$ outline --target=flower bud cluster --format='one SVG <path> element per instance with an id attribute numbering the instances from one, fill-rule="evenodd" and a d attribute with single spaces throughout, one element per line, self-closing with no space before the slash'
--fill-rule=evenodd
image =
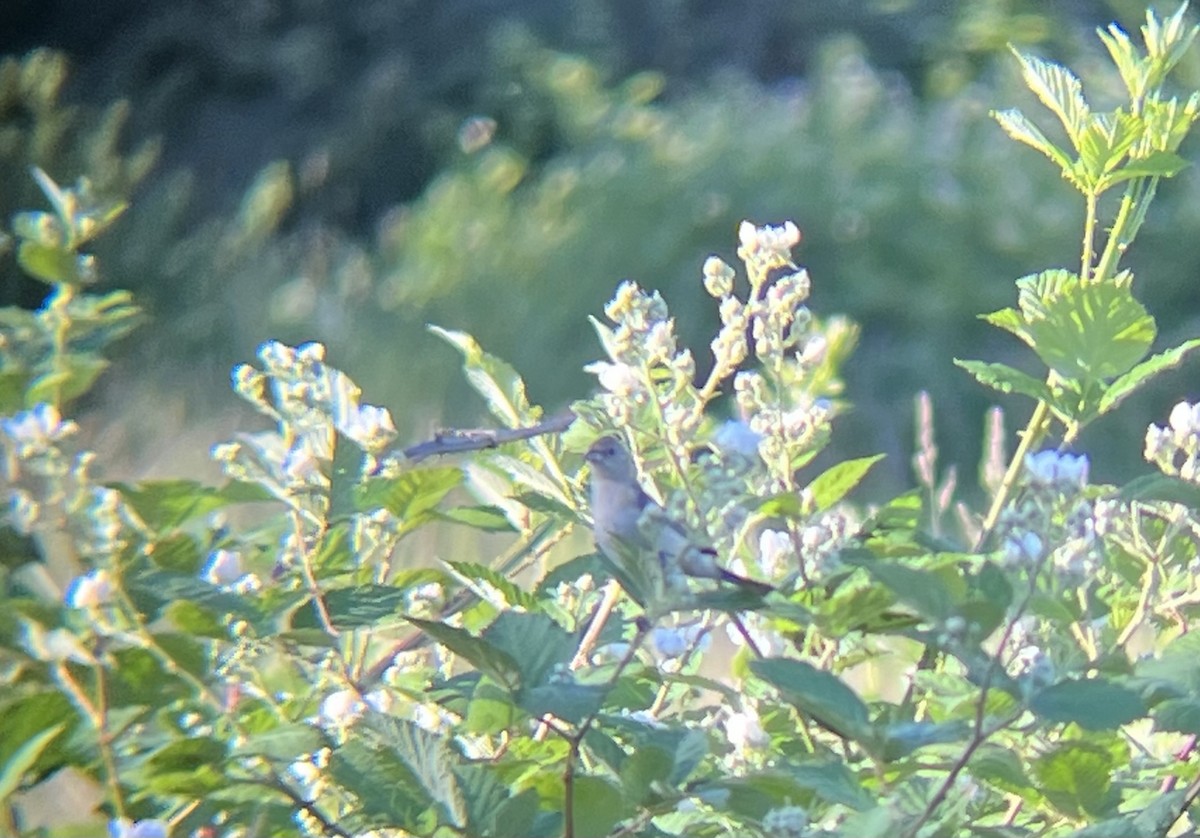
<path id="1" fill-rule="evenodd" d="M 74 422 L 62 419 L 57 409 L 50 404 L 40 404 L 31 409 L 0 420 L 0 448 L 6 508 L 4 521 L 24 535 L 69 533 L 75 551 L 95 564 L 101 564 L 125 548 L 140 523 L 117 491 L 99 485 L 89 473 L 95 458 L 92 452 L 74 450 L 73 439 L 79 429 Z"/>
<path id="2" fill-rule="evenodd" d="M 1026 456 L 1024 464 L 1025 488 L 1018 501 L 1003 512 L 999 521 L 1005 564 L 1012 569 L 1022 568 L 1034 573 L 1048 557 L 1064 586 L 1075 586 L 1098 568 L 1102 559 L 1102 543 L 1098 536 L 1097 504 L 1083 496 L 1088 480 L 1088 461 L 1085 456 L 1064 454 L 1049 450 Z"/>
<path id="3" fill-rule="evenodd" d="M 1192 482 L 1200 482 L 1200 403 L 1181 402 L 1176 404 L 1169 415 L 1167 427 L 1150 425 L 1146 431 L 1144 458 L 1156 466 L 1167 475 L 1176 476 Z"/>

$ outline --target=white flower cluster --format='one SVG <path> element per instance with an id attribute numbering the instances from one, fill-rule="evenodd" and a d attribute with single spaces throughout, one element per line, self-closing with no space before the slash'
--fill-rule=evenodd
<path id="1" fill-rule="evenodd" d="M 73 450 L 72 442 L 79 429 L 74 422 L 63 419 L 55 407 L 44 403 L 0 420 L 0 449 L 6 506 L 5 521 L 22 534 L 70 534 L 74 551 L 98 566 L 121 551 L 129 541 L 131 529 L 140 526 L 140 522 L 116 491 L 97 484 L 89 472 L 95 458 L 93 452 Z"/>
<path id="2" fill-rule="evenodd" d="M 1086 456 L 1063 454 L 1048 449 L 1025 458 L 1025 490 L 1014 505 L 1005 510 L 999 521 L 1005 564 L 1011 568 L 1025 568 L 1032 572 L 1041 567 L 1046 557 L 1051 557 L 1053 566 L 1066 585 L 1076 584 L 1099 568 L 1102 544 L 1097 535 L 1097 523 L 1107 513 L 1082 495 L 1087 485 L 1089 466 Z"/>
<path id="3" fill-rule="evenodd" d="M 1176 404 L 1169 415 L 1166 428 L 1151 424 L 1146 431 L 1144 458 L 1166 474 L 1194 482 L 1200 482 L 1200 404 L 1181 402 Z"/>

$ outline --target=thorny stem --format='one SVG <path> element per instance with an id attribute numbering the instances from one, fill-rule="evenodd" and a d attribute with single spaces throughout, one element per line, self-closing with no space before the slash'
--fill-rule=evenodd
<path id="1" fill-rule="evenodd" d="M 564 838 L 576 838 L 574 819 L 574 789 L 575 767 L 580 755 L 581 743 L 595 722 L 600 711 L 598 707 L 578 724 L 575 733 L 565 737 L 569 746 L 564 772 Z M 637 631 L 625 655 L 617 665 L 605 689 L 611 690 L 638 652 L 650 628 L 650 624 L 645 620 L 639 621 Z M 562 733 L 556 726 L 550 726 L 557 732 Z"/>
<path id="2" fill-rule="evenodd" d="M 1022 601 L 1011 616 L 997 645 L 995 654 L 991 659 L 981 680 L 979 697 L 976 702 L 972 736 L 961 754 L 947 773 L 945 778 L 919 817 L 912 823 L 902 838 L 916 838 L 920 831 L 946 799 L 960 775 L 974 754 L 991 736 L 1015 722 L 1024 711 L 1023 706 L 1014 714 L 997 722 L 988 729 L 985 728 L 985 714 L 988 695 L 1000 664 L 1000 658 L 1010 641 L 1013 632 L 1028 606 L 1036 589 L 1031 577 L 1029 589 Z"/>

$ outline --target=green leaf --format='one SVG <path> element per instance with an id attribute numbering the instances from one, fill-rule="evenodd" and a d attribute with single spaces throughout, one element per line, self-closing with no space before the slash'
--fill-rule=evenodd
<path id="1" fill-rule="evenodd" d="M 619 788 L 604 778 L 590 775 L 582 775 L 575 778 L 573 785 L 573 834 L 579 838 L 601 838 L 610 834 L 617 823 L 632 814 L 627 805 Z"/>
<path id="2" fill-rule="evenodd" d="M 1018 280 L 1019 302 L 1031 346 L 1045 364 L 1065 378 L 1085 381 L 1110 379 L 1125 374 L 1144 358 L 1156 334 L 1155 322 L 1130 291 L 1131 275 L 1125 272 L 1102 283 L 1080 283 L 1078 277 L 1065 270 L 1053 270 Z"/>
<path id="3" fill-rule="evenodd" d="M 434 509 L 451 491 L 463 482 L 463 473 L 458 467 L 434 467 L 409 470 L 394 478 L 372 478 L 365 481 L 358 487 L 355 498 L 357 509 L 364 511 L 382 507 L 403 521 L 408 521 Z"/>
<path id="4" fill-rule="evenodd" d="M 150 613 L 157 607 L 176 600 L 190 600 L 218 614 L 234 614 L 254 621 L 259 615 L 250 599 L 233 593 L 228 593 L 193 574 L 181 573 L 163 570 L 140 570 L 128 574 L 125 579 L 127 590 L 143 612 Z"/>
<path id="5" fill-rule="evenodd" d="M 1172 152 L 1159 150 L 1145 157 L 1133 158 L 1125 165 L 1106 179 L 1106 183 L 1110 185 L 1142 177 L 1161 177 L 1168 178 L 1173 177 L 1191 165 L 1187 160 Z"/>
<path id="6" fill-rule="evenodd" d="M 142 520 L 154 531 L 161 532 L 174 529 L 191 519 L 209 514 L 235 502 L 222 489 L 206 486 L 196 481 L 178 479 L 147 481 L 133 485 L 113 482 L 110 487 L 118 490 Z"/>
<path id="7" fill-rule="evenodd" d="M 805 662 L 779 658 L 769 658 L 750 662 L 750 668 L 755 674 L 777 687 L 785 699 L 818 722 L 839 735 L 862 741 L 870 737 L 871 729 L 867 707 L 853 690 L 834 675 L 816 668 Z"/>
<path id="8" fill-rule="evenodd" d="M 935 621 L 944 620 L 955 613 L 955 598 L 940 574 L 933 571 L 902 565 L 889 561 L 866 559 L 856 554 L 848 554 L 848 564 L 861 567 L 891 591 L 901 601 L 914 608 L 923 616 Z"/>
<path id="9" fill-rule="evenodd" d="M 20 745 L 0 771 L 0 801 L 7 801 L 10 796 L 20 788 L 26 774 L 30 772 L 46 748 L 65 729 L 65 723 L 60 723 L 36 734 Z"/>
<path id="10" fill-rule="evenodd" d="M 1085 814 L 1095 817 L 1108 815 L 1119 800 L 1119 794 L 1112 787 L 1113 756 L 1107 749 L 1081 741 L 1064 743 L 1035 761 L 1034 766 L 1039 791 L 1063 814 L 1077 818 Z"/>
<path id="11" fill-rule="evenodd" d="M 1200 510 L 1200 487 L 1196 483 L 1160 473 L 1155 473 L 1140 476 L 1131 481 L 1120 489 L 1118 496 L 1122 501 L 1159 502 L 1179 503 L 1194 510 Z"/>
<path id="12" fill-rule="evenodd" d="M 420 835 L 430 835 L 438 826 L 437 818 L 430 810 L 432 802 L 413 772 L 395 752 L 376 743 L 369 743 L 366 736 L 358 736 L 332 750 L 329 759 L 329 771 L 334 780 L 357 797 L 361 816 L 374 826 L 398 828 Z"/>
<path id="13" fill-rule="evenodd" d="M 359 493 L 362 489 L 364 461 L 362 449 L 352 440 L 339 432 L 334 435 L 333 457 L 330 466 L 330 484 L 329 495 L 330 501 L 328 515 L 330 521 L 344 521 L 361 508 L 357 504 Z M 336 379 L 346 386 L 346 378 Z"/>
<path id="14" fill-rule="evenodd" d="M 91 388 L 99 376 L 109 365 L 108 361 L 91 353 L 71 352 L 60 357 L 54 370 L 39 376 L 30 382 L 25 398 L 26 405 L 31 407 L 40 402 L 46 402 L 60 404 L 70 401 L 82 395 Z"/>
<path id="15" fill-rule="evenodd" d="M 0 716 L 3 720 L 3 734 L 0 738 L 0 763 L 7 765 L 17 758 L 17 754 L 26 744 L 44 731 L 65 725 L 72 730 L 80 721 L 70 700 L 60 692 L 52 690 L 40 692 L 32 692 L 20 698 L 0 703 Z M 48 742 L 43 746 L 35 762 L 40 772 L 55 766 L 62 760 L 66 746 L 62 738 Z"/>
<path id="16" fill-rule="evenodd" d="M 1192 698 L 1169 699 L 1158 704 L 1154 709 L 1151 715 L 1154 722 L 1155 730 L 1200 735 L 1200 700 Z"/>
<path id="17" fill-rule="evenodd" d="M 486 532 L 515 532 L 516 528 L 510 523 L 504 511 L 494 506 L 469 506 L 457 507 L 437 513 L 436 517 L 440 520 L 463 525 Z"/>
<path id="18" fill-rule="evenodd" d="M 1138 695 L 1129 689 L 1102 679 L 1092 679 L 1063 681 L 1046 688 L 1035 695 L 1030 703 L 1030 709 L 1049 722 L 1066 723 L 1073 722 L 1088 730 L 1106 730 L 1115 729 L 1146 714 L 1146 708 Z"/>
<path id="19" fill-rule="evenodd" d="M 656 747 L 641 747 L 634 750 L 624 762 L 621 769 L 620 778 L 625 800 L 636 806 L 643 804 L 653 793 L 652 789 L 654 782 L 660 782 L 669 775 L 673 766 L 673 759 L 670 752 Z"/>
<path id="20" fill-rule="evenodd" d="M 1006 394 L 1015 392 L 1040 401 L 1051 401 L 1051 391 L 1046 383 L 1018 370 L 1003 364 L 959 359 L 955 358 L 953 362 L 976 378 L 981 384 Z"/>
<path id="21" fill-rule="evenodd" d="M 440 806 L 448 823 L 460 829 L 467 825 L 467 810 L 453 769 L 460 760 L 446 739 L 413 723 L 391 716 L 372 714 L 366 718 L 367 725 L 376 735 L 376 739 L 402 762 L 421 785 L 428 798 Z"/>
<path id="22" fill-rule="evenodd" d="M 825 511 L 840 501 L 862 480 L 873 465 L 883 459 L 885 455 L 881 454 L 860 458 L 847 460 L 833 466 L 812 480 L 806 489 L 811 495 L 818 511 Z"/>
<path id="23" fill-rule="evenodd" d="M 989 783 L 1008 793 L 1020 793 L 1032 787 L 1032 782 L 1026 773 L 1020 756 L 1010 749 L 990 743 L 986 743 L 972 756 L 969 766 L 972 776 Z"/>
<path id="24" fill-rule="evenodd" d="M 861 785 L 846 763 L 836 760 L 808 762 L 793 766 L 787 770 L 788 775 L 804 788 L 811 790 L 828 802 L 847 806 L 860 811 L 865 811 L 874 805 L 874 799 Z"/>
<path id="25" fill-rule="evenodd" d="M 542 685 L 555 666 L 568 664 L 574 656 L 579 640 L 563 629 L 548 616 L 540 613 L 524 613 L 516 611 L 503 611 L 482 636 L 483 640 L 510 656 L 517 664 L 523 685 L 530 687 Z"/>
<path id="26" fill-rule="evenodd" d="M 485 566 L 470 562 L 449 562 L 445 563 L 465 586 L 472 589 L 481 599 L 494 603 L 503 608 L 518 607 L 527 611 L 537 611 L 540 607 L 537 597 L 514 583 L 506 576 Z"/>
<path id="27" fill-rule="evenodd" d="M 322 598 L 324 607 L 335 627 L 340 630 L 356 629 L 375 625 L 381 622 L 398 619 L 408 592 L 404 589 L 392 586 L 370 584 L 351 587 L 331 589 L 324 592 Z M 298 622 L 297 627 L 305 625 Z"/>
<path id="28" fill-rule="evenodd" d="M 1049 141 L 1041 131 L 1018 110 L 1013 109 L 992 112 L 993 117 L 1010 137 L 1037 150 L 1061 168 L 1064 174 L 1070 173 L 1072 166 L 1071 157 L 1064 151 Z"/>
<path id="29" fill-rule="evenodd" d="M 1098 413 L 1103 414 L 1114 408 L 1126 397 L 1147 381 L 1165 370 L 1178 366 L 1189 352 L 1200 346 L 1200 339 L 1191 339 L 1178 346 L 1154 355 L 1139 363 L 1126 373 L 1120 376 L 1107 387 L 1098 405 Z"/>
<path id="30" fill-rule="evenodd" d="M 236 758 L 259 756 L 280 763 L 290 763 L 311 754 L 324 746 L 325 742 L 320 733 L 308 723 L 289 723 L 268 730 L 255 732 L 253 735 L 239 740 L 232 750 L 230 756 Z"/>
<path id="31" fill-rule="evenodd" d="M 600 685 L 575 684 L 571 683 L 557 683 L 522 689 L 520 699 L 520 707 L 532 717 L 539 718 L 547 714 L 575 723 L 579 722 L 598 711 L 609 692 L 608 688 Z"/>
<path id="32" fill-rule="evenodd" d="M 1012 49 L 1013 54 L 1018 58 L 1026 85 L 1059 120 L 1073 145 L 1078 149 L 1081 135 L 1089 119 L 1090 110 L 1083 96 L 1081 82 L 1067 68 Z"/>
<path id="33" fill-rule="evenodd" d="M 149 765 L 154 771 L 168 772 L 191 771 L 206 765 L 220 765 L 227 757 L 227 747 L 223 741 L 212 737 L 194 736 L 175 741 L 158 750 L 149 759 Z"/>
<path id="34" fill-rule="evenodd" d="M 179 600 L 169 604 L 163 613 L 174 627 L 190 635 L 215 639 L 228 639 L 229 632 L 224 619 L 208 609 L 188 600 Z"/>
<path id="35" fill-rule="evenodd" d="M 903 722 L 890 724 L 883 730 L 882 757 L 888 762 L 900 759 L 923 747 L 936 744 L 943 744 L 962 741 L 968 737 L 969 730 L 965 722 L 959 721 L 941 723 L 925 722 Z"/>
<path id="36" fill-rule="evenodd" d="M 516 427 L 536 421 L 540 416 L 540 410 L 531 407 L 526 396 L 525 384 L 514 368 L 502 360 L 483 351 L 474 338 L 467 334 L 430 325 L 429 330 L 459 350 L 464 360 L 463 368 L 469 383 L 484 399 L 491 413 L 509 427 Z"/>
<path id="37" fill-rule="evenodd" d="M 48 283 L 78 285 L 84 283 L 84 276 L 80 270 L 80 256 L 65 247 L 52 246 L 31 240 L 24 240 L 19 246 L 17 256 L 18 262 L 25 272 L 35 278 Z"/>
<path id="38" fill-rule="evenodd" d="M 423 630 L 453 653 L 463 658 L 483 673 L 512 692 L 516 691 L 521 682 L 521 668 L 511 655 L 483 639 L 475 636 L 462 629 L 437 622 L 412 618 L 408 618 L 409 622 Z"/>

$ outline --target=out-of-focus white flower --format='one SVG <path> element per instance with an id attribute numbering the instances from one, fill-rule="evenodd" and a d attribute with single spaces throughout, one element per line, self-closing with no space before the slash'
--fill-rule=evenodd
<path id="1" fill-rule="evenodd" d="M 218 549 L 209 554 L 208 560 L 201 572 L 201 577 L 215 585 L 225 586 L 234 584 L 243 574 L 242 558 L 238 552 L 225 549 Z"/>
<path id="2" fill-rule="evenodd" d="M 791 220 L 780 226 L 768 226 L 756 227 L 752 222 L 744 221 L 739 225 L 738 234 L 740 245 L 739 254 L 743 259 L 759 250 L 775 254 L 780 254 L 786 259 L 790 257 L 790 250 L 800 242 L 800 230 Z"/>
<path id="3" fill-rule="evenodd" d="M 763 572 L 769 577 L 774 577 L 781 570 L 793 564 L 794 557 L 794 547 L 790 534 L 785 531 L 767 529 L 761 532 L 759 538 L 759 557 Z"/>
<path id="4" fill-rule="evenodd" d="M 75 578 L 68 587 L 65 598 L 67 605 L 77 608 L 97 608 L 108 603 L 112 599 L 113 589 L 110 576 L 106 571 L 98 569 Z"/>
<path id="5" fill-rule="evenodd" d="M 163 821 L 155 819 L 151 820 L 142 820 L 135 822 L 123 818 L 110 821 L 108 827 L 109 838 L 168 838 L 169 833 L 167 824 Z"/>
<path id="6" fill-rule="evenodd" d="M 735 271 L 718 256 L 710 256 L 705 262 L 703 266 L 704 287 L 711 296 L 718 299 L 726 297 L 732 293 Z"/>
<path id="7" fill-rule="evenodd" d="M 62 662 L 70 660 L 77 663 L 88 664 L 94 663 L 95 659 L 82 645 L 78 637 L 63 627 L 47 632 L 37 623 L 29 622 L 24 625 L 22 636 L 23 644 L 34 658 L 47 662 Z"/>
<path id="8" fill-rule="evenodd" d="M 734 453 L 743 457 L 751 458 L 756 456 L 762 437 L 752 429 L 747 422 L 739 420 L 728 420 L 721 425 L 713 436 L 713 442 L 720 451 L 727 454 Z"/>
<path id="9" fill-rule="evenodd" d="M 749 749 L 758 749 L 766 746 L 770 740 L 761 725 L 759 716 L 755 708 L 747 703 L 742 711 L 731 713 L 725 721 L 724 725 L 727 738 L 731 745 L 740 752 L 744 752 Z"/>
<path id="10" fill-rule="evenodd" d="M 322 702 L 320 710 L 320 718 L 322 723 L 331 727 L 344 727 L 361 717 L 367 707 L 358 694 L 351 690 L 338 690 L 328 695 Z"/>
<path id="11" fill-rule="evenodd" d="M 73 421 L 63 421 L 57 408 L 50 404 L 40 403 L 30 410 L 20 412 L 9 418 L 0 419 L 0 430 L 15 445 L 17 457 L 25 457 L 48 449 L 55 443 L 77 431 L 78 427 Z"/>
<path id="12" fill-rule="evenodd" d="M 627 364 L 598 361 L 585 365 L 584 370 L 597 376 L 598 382 L 603 389 L 615 395 L 625 397 L 637 395 L 644 391 L 644 387 L 635 370 Z"/>
<path id="13" fill-rule="evenodd" d="M 336 429 L 367 451 L 376 452 L 387 446 L 396 437 L 397 432 L 390 413 L 386 408 L 372 405 L 343 405 L 335 403 L 334 419 Z"/>
<path id="14" fill-rule="evenodd" d="M 1061 454 L 1051 449 L 1033 454 L 1027 455 L 1024 464 L 1027 477 L 1031 485 L 1063 491 L 1079 490 L 1087 485 L 1089 465 L 1086 455 Z"/>
<path id="15" fill-rule="evenodd" d="M 1044 544 L 1040 536 L 1033 532 L 1027 531 L 1014 531 L 1004 539 L 1003 546 L 1005 563 L 1011 567 L 1026 567 L 1037 563 L 1044 555 Z"/>
<path id="16" fill-rule="evenodd" d="M 1168 420 L 1171 428 L 1177 435 L 1200 435 L 1200 403 L 1192 404 L 1185 402 L 1180 402 L 1173 407 Z"/>

